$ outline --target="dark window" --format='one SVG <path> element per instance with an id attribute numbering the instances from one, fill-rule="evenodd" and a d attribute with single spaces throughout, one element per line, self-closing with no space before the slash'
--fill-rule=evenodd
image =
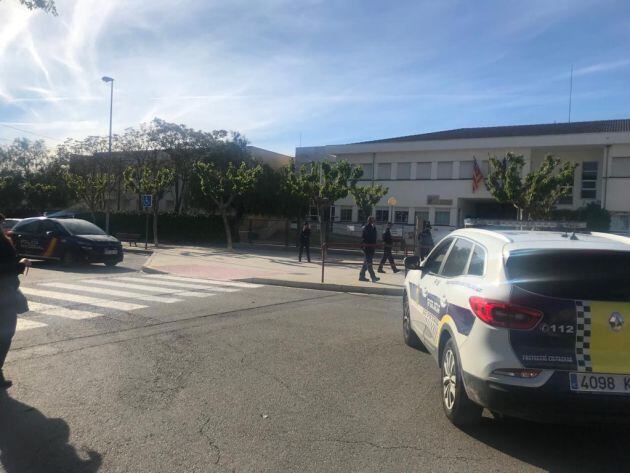
<path id="1" fill-rule="evenodd" d="M 363 174 L 361 178 L 363 180 L 372 180 L 373 176 L 373 166 L 370 162 L 370 164 L 362 164 L 358 165 L 363 169 Z"/>
<path id="2" fill-rule="evenodd" d="M 448 211 L 436 211 L 435 214 L 435 224 L 438 225 L 450 225 L 450 211 L 446 210 Z"/>
<path id="3" fill-rule="evenodd" d="M 78 219 L 76 220 L 65 220 L 60 224 L 72 235 L 105 235 L 104 231 L 95 225 L 89 222 L 82 220 Z"/>
<path id="4" fill-rule="evenodd" d="M 361 223 L 366 223 L 367 221 L 368 215 L 365 215 L 365 213 L 362 209 L 358 209 L 358 221 Z"/>
<path id="5" fill-rule="evenodd" d="M 17 233 L 21 232 L 28 233 L 38 233 L 40 228 L 40 220 L 34 220 L 22 222 L 14 227 L 14 231 Z"/>
<path id="6" fill-rule="evenodd" d="M 527 251 L 512 253 L 506 263 L 507 274 L 512 283 L 528 291 L 551 297 L 574 299 L 618 301 L 630 301 L 630 251 L 576 251 L 555 249 L 547 251 Z"/>
<path id="7" fill-rule="evenodd" d="M 452 238 L 448 238 L 440 243 L 431 253 L 427 258 L 424 268 L 430 273 L 434 274 L 438 274 L 442 263 L 453 240 Z"/>
<path id="8" fill-rule="evenodd" d="M 467 273 L 468 275 L 481 276 L 484 274 L 485 266 L 485 250 L 479 246 L 477 244 L 474 248 Z"/>
<path id="9" fill-rule="evenodd" d="M 59 227 L 54 221 L 48 220 L 43 220 L 41 223 L 40 232 L 45 233 L 43 232 L 52 231 L 59 231 Z"/>
<path id="10" fill-rule="evenodd" d="M 408 211 L 395 211 L 394 213 L 394 217 L 395 223 L 407 223 L 408 221 Z"/>
<path id="11" fill-rule="evenodd" d="M 389 216 L 389 211 L 385 209 L 377 209 L 376 212 L 375 217 L 377 222 L 388 222 Z"/>
<path id="12" fill-rule="evenodd" d="M 441 275 L 448 277 L 453 277 L 463 275 L 473 246 L 473 244 L 466 240 L 459 238 L 453 246 L 445 263 Z"/>
<path id="13" fill-rule="evenodd" d="M 582 162 L 582 182 L 581 197 L 585 199 L 596 199 L 596 188 L 598 169 L 598 162 L 594 161 L 595 162 Z"/>
<path id="14" fill-rule="evenodd" d="M 352 208 L 350 207 L 342 207 L 340 213 L 340 220 L 345 222 L 350 221 L 352 221 Z"/>

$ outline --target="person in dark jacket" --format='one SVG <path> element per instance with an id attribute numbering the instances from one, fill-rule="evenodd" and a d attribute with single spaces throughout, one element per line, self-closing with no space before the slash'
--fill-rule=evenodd
<path id="1" fill-rule="evenodd" d="M 12 382 L 5 378 L 2 369 L 16 329 L 18 313 L 28 312 L 28 303 L 19 289 L 19 276 L 31 265 L 28 259 L 18 259 L 12 240 L 0 229 L 0 389 L 6 389 L 12 386 Z M 0 213 L 0 226 L 5 219 Z"/>
<path id="2" fill-rule="evenodd" d="M 310 242 L 311 230 L 310 226 L 308 222 L 304 222 L 304 224 L 300 233 L 299 260 L 301 263 L 303 251 L 304 250 L 306 251 L 307 261 L 311 263 L 310 250 Z"/>
<path id="3" fill-rule="evenodd" d="M 391 222 L 388 222 L 385 230 L 382 235 L 383 247 L 383 255 L 380 262 L 378 270 L 379 273 L 385 273 L 383 267 L 386 261 L 389 261 L 390 265 L 394 274 L 400 271 L 396 267 L 392 254 L 393 244 L 393 239 L 391 233 Z"/>
<path id="4" fill-rule="evenodd" d="M 373 283 L 379 280 L 373 269 L 373 258 L 375 251 L 375 247 L 377 239 L 377 231 L 374 225 L 374 217 L 370 216 L 367 221 L 366 225 L 363 227 L 362 240 L 364 256 L 364 260 L 362 268 L 361 268 L 359 280 L 362 281 L 369 281 L 365 276 L 366 271 L 368 271 Z"/>
<path id="5" fill-rule="evenodd" d="M 424 221 L 422 231 L 419 236 L 420 242 L 420 258 L 423 259 L 429 254 L 434 245 L 433 239 L 431 233 L 431 226 L 428 221 Z"/>

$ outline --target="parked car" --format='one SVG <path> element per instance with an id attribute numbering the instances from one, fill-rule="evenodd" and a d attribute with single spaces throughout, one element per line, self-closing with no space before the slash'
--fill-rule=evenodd
<path id="1" fill-rule="evenodd" d="M 0 225 L 1 229 L 6 233 L 14 227 L 15 225 L 21 221 L 21 219 L 11 218 L 6 218 Z"/>
<path id="2" fill-rule="evenodd" d="M 427 350 L 434 357 L 441 369 L 442 404 L 447 417 L 456 425 L 476 422 L 486 407 L 498 417 L 517 417 L 546 421 L 630 421 L 630 327 L 624 324 L 630 320 L 630 238 L 606 234 L 571 234 L 562 232 L 500 231 L 462 228 L 445 237 L 421 263 L 417 257 L 407 257 L 403 304 L 403 335 L 407 345 Z"/>
<path id="3" fill-rule="evenodd" d="M 87 221 L 79 219 L 62 219 L 40 217 L 25 219 L 19 222 L 9 233 L 20 256 L 37 259 L 46 259 L 62 261 L 64 265 L 71 265 L 78 262 L 103 263 L 109 266 L 114 266 L 123 260 L 123 252 L 121 242 L 114 237 L 106 234 L 102 229 Z"/>

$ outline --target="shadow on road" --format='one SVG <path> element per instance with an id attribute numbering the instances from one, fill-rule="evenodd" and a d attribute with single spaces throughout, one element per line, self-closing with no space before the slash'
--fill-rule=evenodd
<path id="1" fill-rule="evenodd" d="M 66 267 L 55 261 L 33 261 L 33 268 L 43 269 L 53 271 L 75 274 L 120 274 L 132 272 L 137 272 L 137 269 L 135 269 L 123 266 L 117 266 L 109 267 L 102 264 L 90 264 L 84 263 Z"/>
<path id="2" fill-rule="evenodd" d="M 80 458 L 75 448 L 68 443 L 70 431 L 68 424 L 61 419 L 48 418 L 34 408 L 12 398 L 5 392 L 0 392 L 0 463 L 8 473 L 52 473 L 59 472 L 90 473 L 98 471 L 102 462 L 101 454 L 87 449 L 83 453 L 84 459 Z"/>
<path id="3" fill-rule="evenodd" d="M 630 440 L 630 430 L 615 426 L 581 425 L 566 426 L 541 424 L 517 420 L 503 422 L 492 419 L 484 418 L 480 424 L 465 429 L 466 433 L 489 446 L 517 459 L 549 472 L 626 472 L 630 463 L 630 451 L 627 447 Z"/>

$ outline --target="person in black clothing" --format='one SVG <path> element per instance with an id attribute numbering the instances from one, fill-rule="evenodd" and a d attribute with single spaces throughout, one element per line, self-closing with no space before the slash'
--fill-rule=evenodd
<path id="1" fill-rule="evenodd" d="M 363 267 L 361 268 L 359 280 L 362 281 L 369 281 L 365 276 L 366 271 L 368 271 L 373 282 L 380 280 L 375 274 L 373 268 L 373 258 L 375 251 L 375 246 L 377 239 L 377 231 L 374 225 L 374 217 L 370 216 L 367 221 L 366 225 L 363 227 L 362 238 L 364 257 Z"/>
<path id="2" fill-rule="evenodd" d="M 423 259 L 429 254 L 434 245 L 433 239 L 431 233 L 431 226 L 428 221 L 424 221 L 422 230 L 419 236 L 420 242 L 420 258 Z"/>
<path id="3" fill-rule="evenodd" d="M 392 255 L 393 241 L 391 233 L 391 224 L 392 223 L 388 222 L 385 230 L 382 235 L 383 246 L 383 255 L 379 265 L 378 272 L 381 273 L 385 273 L 383 267 L 386 261 L 389 261 L 390 265 L 394 274 L 395 273 L 399 272 L 396 266 Z"/>
<path id="4" fill-rule="evenodd" d="M 305 249 L 308 262 L 311 262 L 310 251 L 310 239 L 311 231 L 310 226 L 308 222 L 304 222 L 304 224 L 300 233 L 299 259 L 300 263 L 302 259 L 303 250 Z"/>
<path id="5" fill-rule="evenodd" d="M 2 369 L 16 329 L 18 313 L 28 312 L 28 305 L 19 288 L 19 280 L 18 275 L 23 273 L 30 264 L 30 259 L 19 259 L 12 242 L 0 229 L 0 389 L 6 389 L 12 386 L 12 382 L 5 379 Z M 0 226 L 5 219 L 0 213 Z"/>

